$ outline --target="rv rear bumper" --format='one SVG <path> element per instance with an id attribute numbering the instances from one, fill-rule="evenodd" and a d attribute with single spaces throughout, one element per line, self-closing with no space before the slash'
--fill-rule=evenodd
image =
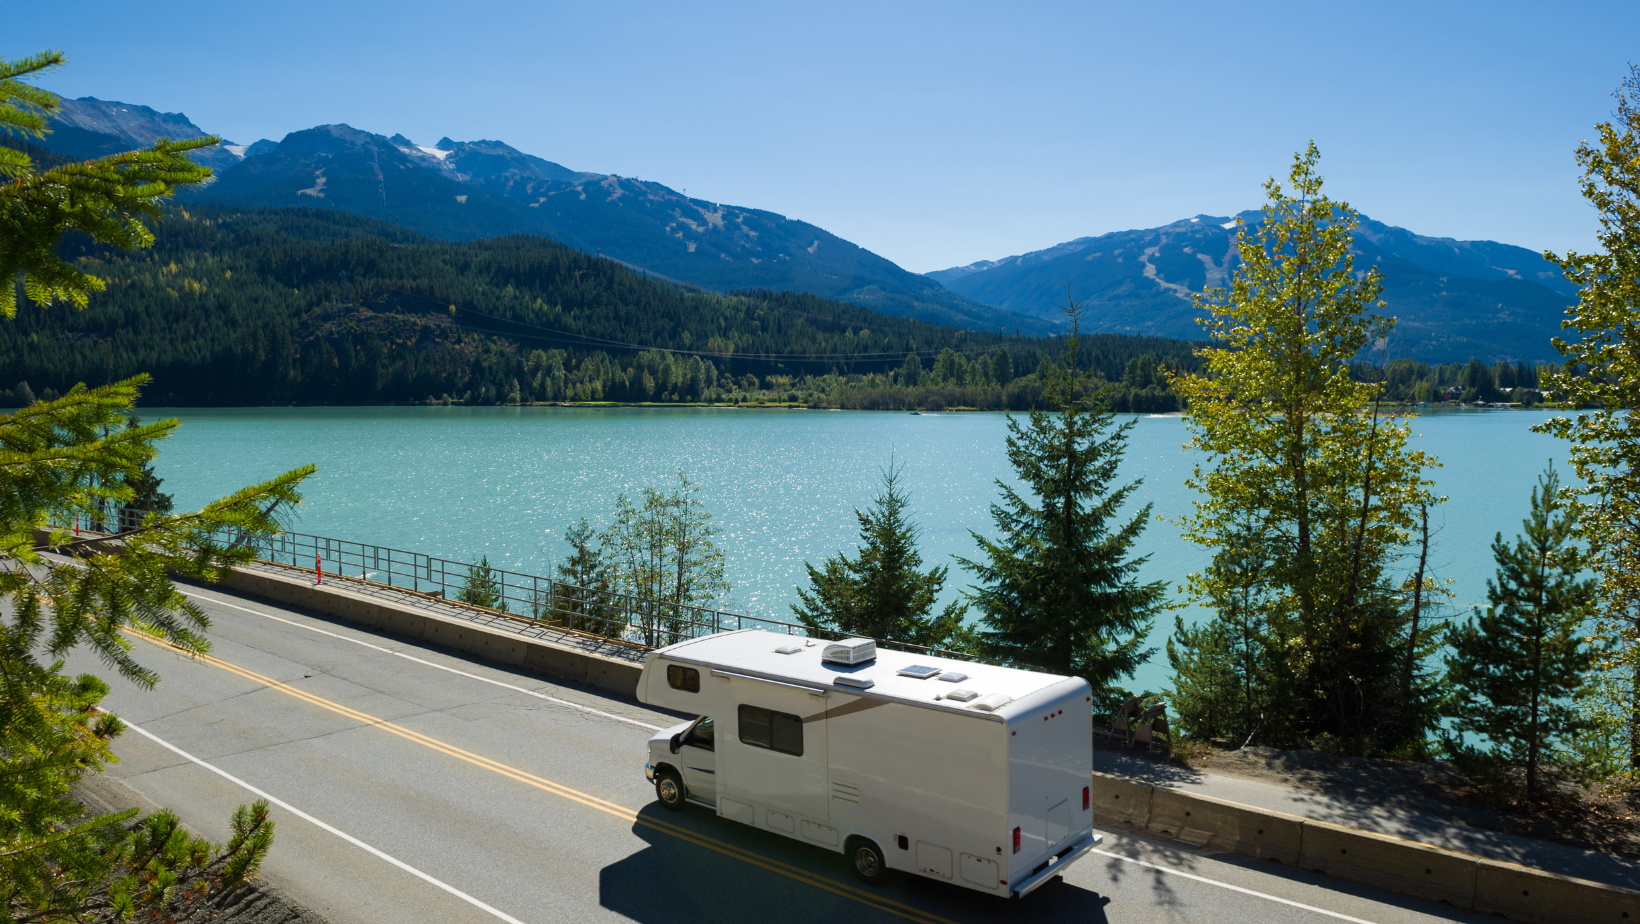
<path id="1" fill-rule="evenodd" d="M 1103 836 L 1086 832 L 1080 839 L 1051 858 L 1045 866 L 1015 886 L 1012 891 L 1014 895 L 1022 898 L 1056 876 L 1063 874 L 1072 863 L 1094 849 L 1101 840 Z"/>

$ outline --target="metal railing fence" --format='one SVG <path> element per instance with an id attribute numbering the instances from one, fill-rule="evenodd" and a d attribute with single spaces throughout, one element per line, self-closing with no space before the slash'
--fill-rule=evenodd
<path id="1" fill-rule="evenodd" d="M 271 536 L 217 535 L 212 538 L 222 545 L 250 546 L 259 562 L 314 574 L 317 580 L 341 579 L 376 585 L 534 623 L 584 633 L 647 648 L 657 648 L 709 634 L 742 629 L 756 629 L 824 640 L 843 639 L 847 634 L 771 619 L 642 597 L 609 589 L 580 587 L 556 579 L 359 542 L 284 530 Z M 107 534 L 115 523 L 126 530 L 141 524 L 141 512 L 124 510 L 102 522 L 70 517 L 54 519 L 54 525 L 86 533 Z M 927 647 L 887 639 L 877 639 L 880 647 L 981 663 L 1008 664 L 962 652 Z"/>

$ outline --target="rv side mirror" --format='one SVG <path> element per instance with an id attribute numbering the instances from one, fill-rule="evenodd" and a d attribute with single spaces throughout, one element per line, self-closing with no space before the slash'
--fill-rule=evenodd
<path id="1" fill-rule="evenodd" d="M 670 740 L 670 753 L 677 754 L 682 746 L 682 734 L 678 733 L 673 735 Z"/>

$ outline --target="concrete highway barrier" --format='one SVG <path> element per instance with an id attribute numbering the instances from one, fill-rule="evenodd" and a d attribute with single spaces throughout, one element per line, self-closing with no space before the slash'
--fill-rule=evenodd
<path id="1" fill-rule="evenodd" d="M 559 635 L 561 640 L 522 634 L 420 609 L 349 589 L 347 579 L 317 586 L 300 574 L 290 576 L 258 570 L 239 570 L 220 586 L 261 598 L 318 612 L 399 636 L 421 640 L 486 659 L 583 684 L 624 696 L 634 695 L 642 666 L 642 650 L 633 647 L 542 628 L 541 635 Z"/>
<path id="2" fill-rule="evenodd" d="M 1151 799 L 1155 787 L 1125 778 L 1094 772 L 1090 795 L 1096 824 L 1128 823 L 1143 828 L 1149 821 Z"/>
<path id="3" fill-rule="evenodd" d="M 1640 892 L 1559 875 L 1502 862 L 1480 859 L 1477 863 L 1476 887 L 1473 910 L 1482 913 L 1497 914 L 1529 924 L 1558 924 L 1562 922 L 1601 922 L 1615 924 L 1640 921 Z"/>
<path id="4" fill-rule="evenodd" d="M 1476 857 L 1377 833 L 1306 819 L 1303 826 L 1299 866 L 1345 880 L 1387 889 L 1402 894 L 1448 903 L 1460 908 L 1472 908 L 1476 883 Z"/>
<path id="5" fill-rule="evenodd" d="M 1295 865 L 1299 864 L 1306 818 L 1270 811 L 1253 809 L 1233 802 L 1157 787 L 1153 792 L 1148 827 L 1150 831 L 1202 846 Z"/>

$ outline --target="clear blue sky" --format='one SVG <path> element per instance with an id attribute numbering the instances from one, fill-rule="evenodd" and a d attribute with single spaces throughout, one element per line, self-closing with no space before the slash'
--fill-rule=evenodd
<path id="1" fill-rule="evenodd" d="M 812 222 L 919 272 L 1022 252 L 1076 237 L 1257 206 L 1262 183 L 1312 137 L 1320 144 L 1330 192 L 1376 218 L 1429 235 L 1499 240 L 1539 249 L 1593 246 L 1594 218 L 1577 194 L 1572 151 L 1613 108 L 1611 93 L 1640 53 L 1640 2 L 1474 3 L 958 3 L 692 4 L 283 0 L 277 3 L 148 4 L 0 1 L 0 57 L 60 47 L 71 65 L 43 82 L 49 89 L 176 110 L 239 144 L 333 121 L 430 145 L 440 137 L 497 139 L 575 169 L 644 177 L 713 201 L 760 207 Z"/>

